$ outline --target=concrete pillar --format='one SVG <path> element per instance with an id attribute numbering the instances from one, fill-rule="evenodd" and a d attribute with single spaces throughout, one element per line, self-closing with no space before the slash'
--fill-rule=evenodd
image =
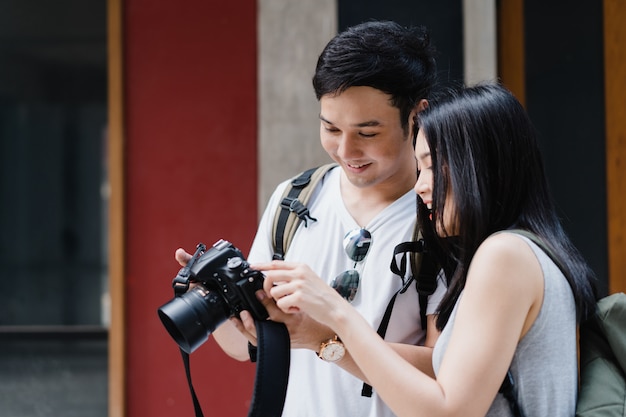
<path id="1" fill-rule="evenodd" d="M 497 40 L 496 9 L 495 0 L 463 0 L 464 46 L 464 79 L 466 84 L 470 85 L 480 81 L 489 80 L 495 80 L 497 76 Z"/>
<path id="2" fill-rule="evenodd" d="M 258 61 L 259 83 L 258 99 L 259 191 L 258 202 L 260 216 L 276 184 L 308 168 L 331 161 L 320 145 L 319 132 L 319 104 L 315 97 L 311 81 L 318 57 L 324 46 L 337 33 L 337 11 L 336 0 L 258 0 L 258 26 L 259 54 Z"/>

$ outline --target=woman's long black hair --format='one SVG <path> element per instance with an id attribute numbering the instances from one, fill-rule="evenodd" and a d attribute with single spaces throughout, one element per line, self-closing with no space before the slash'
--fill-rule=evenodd
<path id="1" fill-rule="evenodd" d="M 444 327 L 465 285 L 469 265 L 480 244 L 494 232 L 509 229 L 524 229 L 534 233 L 551 245 L 554 252 L 560 257 L 574 296 L 579 320 L 590 315 L 596 299 L 594 274 L 563 230 L 550 193 L 535 130 L 524 109 L 511 93 L 498 83 L 484 83 L 478 85 L 448 92 L 445 98 L 435 99 L 430 107 L 419 116 L 419 129 L 424 133 L 430 149 L 434 176 L 433 193 L 433 223 L 443 225 L 443 209 L 449 191 L 454 198 L 455 239 L 438 238 L 436 244 L 441 252 L 453 257 L 454 271 L 448 271 L 449 289 L 441 304 L 437 324 L 440 329 Z M 426 219 L 422 218 L 423 227 L 431 227 Z"/>

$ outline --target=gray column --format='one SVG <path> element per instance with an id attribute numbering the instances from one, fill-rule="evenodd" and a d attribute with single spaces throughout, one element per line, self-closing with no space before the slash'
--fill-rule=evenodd
<path id="1" fill-rule="evenodd" d="M 464 77 L 465 83 L 470 85 L 480 81 L 489 80 L 495 80 L 497 76 L 497 42 L 496 9 L 495 0 L 463 0 L 464 46 Z"/>
<path id="2" fill-rule="evenodd" d="M 331 161 L 320 145 L 319 132 L 319 104 L 316 99 L 311 82 L 318 56 L 326 44 L 337 32 L 337 11 L 336 0 L 258 0 L 258 65 L 259 77 L 258 104 L 259 212 L 260 216 L 272 191 L 278 183 L 308 168 Z"/>

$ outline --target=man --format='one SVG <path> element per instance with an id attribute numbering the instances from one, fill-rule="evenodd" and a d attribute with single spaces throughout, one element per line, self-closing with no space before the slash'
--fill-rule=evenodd
<path id="1" fill-rule="evenodd" d="M 329 172 L 317 188 L 308 206 L 311 214 L 317 221 L 298 227 L 284 261 L 304 262 L 346 297 L 374 328 L 378 328 L 390 299 L 402 286 L 402 279 L 391 272 L 389 266 L 394 248 L 399 243 L 411 240 L 416 220 L 416 197 L 412 190 L 418 176 L 413 150 L 414 122 L 416 114 L 427 105 L 427 98 L 436 80 L 435 53 L 425 28 L 406 28 L 392 22 L 368 22 L 350 28 L 334 37 L 320 55 L 313 80 L 314 89 L 320 104 L 320 134 L 322 146 L 339 167 Z M 391 410 L 374 394 L 370 397 L 362 395 L 363 375 L 328 327 L 303 315 L 283 315 L 266 296 L 263 302 L 273 320 L 286 322 L 292 344 L 290 377 L 283 416 L 367 416 L 374 417 L 393 416 Z M 422 330 L 417 292 L 414 287 L 397 297 L 385 337 L 410 362 L 432 375 L 432 347 L 438 335 L 433 316 L 445 287 L 441 285 L 429 301 L 428 332 Z M 255 325 L 248 312 L 243 312 L 239 319 L 231 319 L 212 334 L 224 351 L 238 360 L 249 360 L 248 341 L 256 344 Z M 277 187 L 262 218 L 248 258 L 251 264 L 272 260 L 272 223 L 287 181 Z M 190 256 L 180 249 L 175 257 L 182 265 Z"/>

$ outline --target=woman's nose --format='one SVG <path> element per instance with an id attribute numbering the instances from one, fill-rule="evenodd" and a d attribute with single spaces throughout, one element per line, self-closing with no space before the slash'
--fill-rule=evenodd
<path id="1" fill-rule="evenodd" d="M 422 199 L 426 200 L 424 197 L 428 195 L 431 191 L 431 187 L 430 180 L 426 177 L 428 176 L 426 172 L 420 172 L 417 179 L 414 189 L 415 193 L 419 195 Z"/>

